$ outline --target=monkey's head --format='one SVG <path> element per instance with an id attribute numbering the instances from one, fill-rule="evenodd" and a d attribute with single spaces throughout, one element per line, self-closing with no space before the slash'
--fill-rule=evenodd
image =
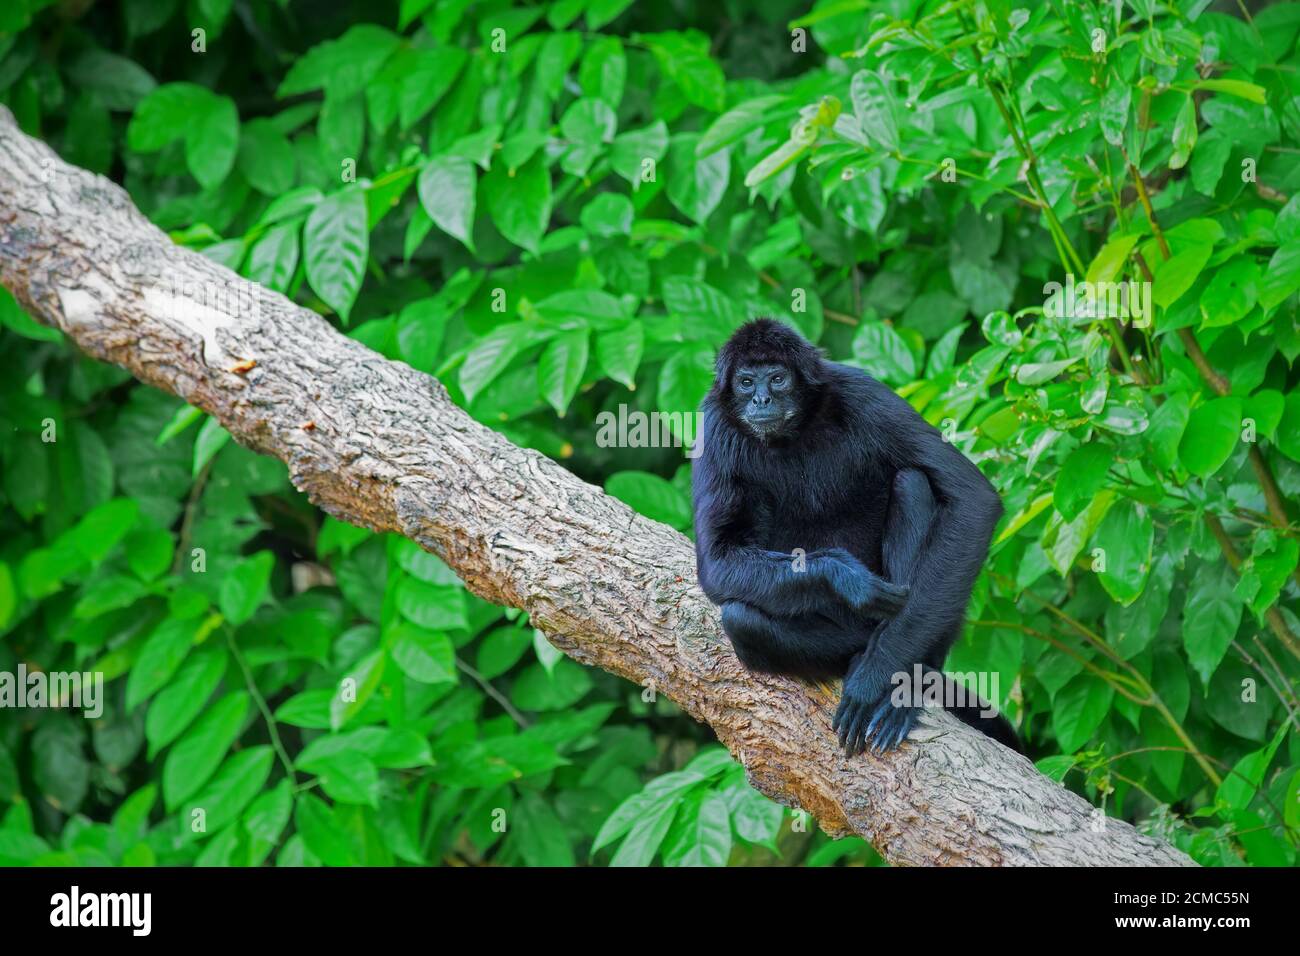
<path id="1" fill-rule="evenodd" d="M 824 381 L 822 357 L 818 350 L 793 329 L 776 321 L 764 318 L 752 321 L 740 327 L 718 353 L 712 398 L 737 427 L 764 442 L 790 437 L 796 433 L 807 411 L 814 406 Z"/>

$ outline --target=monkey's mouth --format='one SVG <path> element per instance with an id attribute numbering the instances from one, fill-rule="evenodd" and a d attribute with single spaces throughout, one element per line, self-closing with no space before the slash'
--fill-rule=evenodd
<path id="1" fill-rule="evenodd" d="M 777 412 L 747 417 L 745 423 L 757 437 L 766 437 L 782 430 L 791 416 Z"/>

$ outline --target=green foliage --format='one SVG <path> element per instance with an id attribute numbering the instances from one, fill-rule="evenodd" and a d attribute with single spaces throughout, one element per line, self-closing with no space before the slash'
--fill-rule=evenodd
<path id="1" fill-rule="evenodd" d="M 476 419 L 558 460 L 649 516 L 689 531 L 691 413 L 711 382 L 714 350 L 747 316 L 771 314 L 894 387 L 992 477 L 1008 508 L 949 670 L 998 679 L 995 701 L 1015 719 L 1044 772 L 1210 864 L 1294 864 L 1300 821 L 1296 496 L 1300 495 L 1299 291 L 1300 287 L 1300 3 L 1272 3 L 1248 19 L 1205 3 L 816 3 L 697 4 L 694 13 L 624 0 L 313 5 L 297 3 L 131 3 L 67 12 L 42 0 L 19 0 L 0 11 L 0 100 L 72 162 L 113 176 L 172 238 L 322 313 L 374 350 L 436 376 Z M 730 862 L 879 863 L 861 841 L 829 841 L 748 787 L 741 768 L 669 702 L 561 657 L 520 613 L 481 602 L 433 555 L 321 515 L 292 488 L 281 464 L 254 456 L 202 413 L 81 356 L 0 293 L 0 668 L 103 674 L 103 714 L 51 708 L 0 711 L 0 863 L 265 865 L 492 863 L 721 865 Z M 665 413 L 657 441 L 607 440 L 607 421 Z"/>

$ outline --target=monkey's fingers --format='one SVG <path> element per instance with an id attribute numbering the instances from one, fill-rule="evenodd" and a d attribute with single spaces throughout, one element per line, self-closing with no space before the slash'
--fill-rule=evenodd
<path id="1" fill-rule="evenodd" d="M 846 752 L 848 756 L 856 756 L 865 750 L 867 742 L 866 726 L 870 716 L 870 709 L 865 705 L 857 703 L 854 708 L 846 745 Z"/>

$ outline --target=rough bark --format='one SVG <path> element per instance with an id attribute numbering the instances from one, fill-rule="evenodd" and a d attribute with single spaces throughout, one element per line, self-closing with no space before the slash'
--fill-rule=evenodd
<path id="1" fill-rule="evenodd" d="M 105 178 L 65 164 L 48 147 L 22 134 L 0 106 L 0 280 L 39 321 L 61 328 L 84 351 L 213 414 L 242 444 L 286 462 L 294 484 L 331 515 L 356 524 L 407 536 L 446 561 L 477 595 L 522 609 L 567 655 L 666 694 L 692 716 L 711 725 L 760 790 L 784 804 L 807 809 L 829 834 L 859 833 L 895 864 L 986 865 L 1190 865 L 1186 855 L 1116 819 L 1095 832 L 1096 813 L 1089 803 L 1037 772 L 1031 763 L 941 712 L 929 714 L 907 744 L 885 758 L 844 758 L 829 727 L 837 689 L 746 673 L 720 632 L 717 614 L 697 588 L 692 548 L 683 534 L 643 517 L 534 451 L 516 447 L 460 410 L 437 381 L 341 335 L 319 316 L 172 242 L 135 208 L 125 191 Z"/>

